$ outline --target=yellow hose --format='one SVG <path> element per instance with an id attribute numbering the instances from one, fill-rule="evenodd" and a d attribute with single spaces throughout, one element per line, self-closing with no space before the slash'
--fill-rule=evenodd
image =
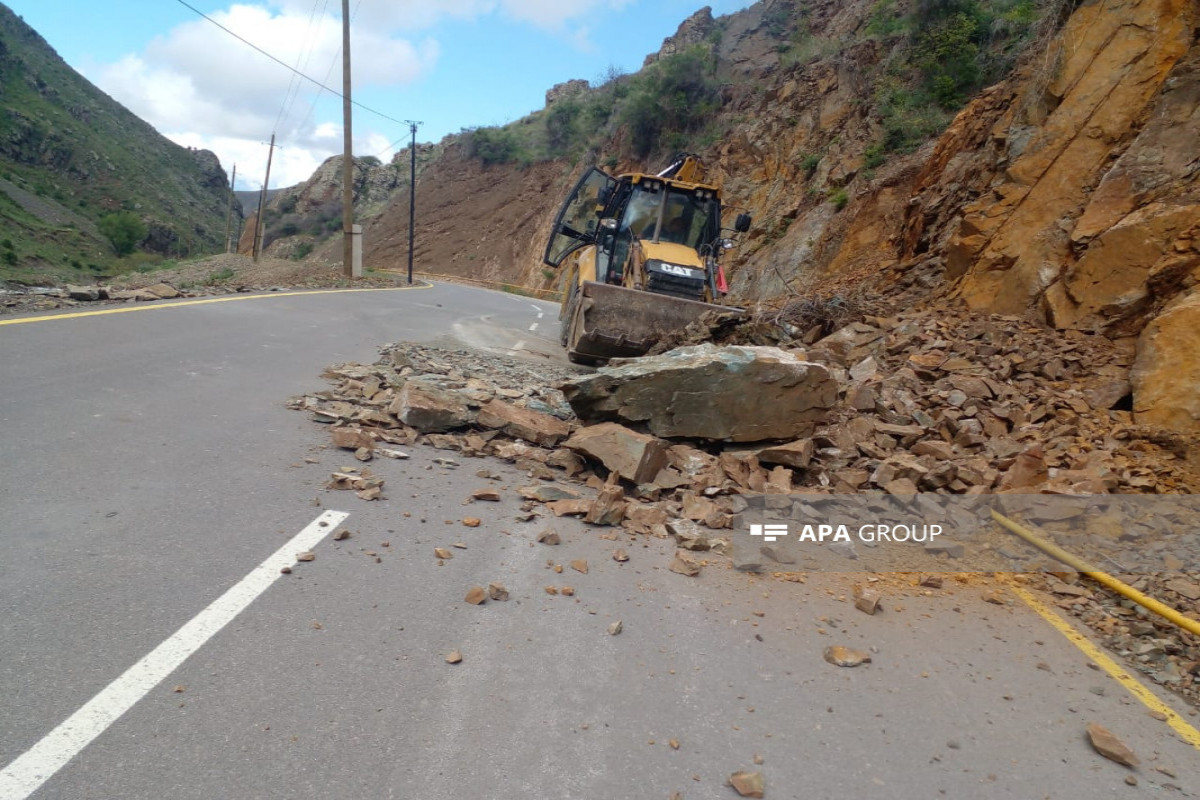
<path id="1" fill-rule="evenodd" d="M 1200 637 L 1200 622 L 1185 616 L 1180 612 L 1118 580 L 1110 575 L 1096 568 L 1082 559 L 1067 552 L 993 509 L 991 513 L 994 520 L 1009 530 L 1057 560 L 1067 565 L 1180 627 Z"/>

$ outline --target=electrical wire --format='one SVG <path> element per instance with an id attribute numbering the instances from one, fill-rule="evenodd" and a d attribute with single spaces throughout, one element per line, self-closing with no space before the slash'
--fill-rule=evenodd
<path id="1" fill-rule="evenodd" d="M 296 59 L 295 69 L 299 71 L 305 71 L 317 38 L 314 34 L 315 23 L 318 15 L 317 10 L 321 0 L 314 0 L 307 23 L 301 46 Z M 279 130 L 283 121 L 289 116 L 299 94 L 301 83 L 297 78 L 296 74 L 292 73 L 289 77 L 289 84 L 279 109 L 273 130 Z M 328 0 L 321 10 L 322 19 L 327 8 Z"/>
<path id="2" fill-rule="evenodd" d="M 338 98 L 343 98 L 342 93 L 331 88 L 293 67 L 234 32 L 184 0 L 177 0 L 177 2 L 261 54 L 303 79 L 332 94 Z M 403 125 L 402 121 L 367 106 L 352 99 L 351 104 L 365 111 L 392 122 Z"/>

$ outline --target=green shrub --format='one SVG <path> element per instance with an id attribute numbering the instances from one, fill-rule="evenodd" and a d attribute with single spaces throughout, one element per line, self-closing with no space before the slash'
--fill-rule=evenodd
<path id="1" fill-rule="evenodd" d="M 552 155 L 566 155 L 579 144 L 580 134 L 577 127 L 583 108 L 575 97 L 558 100 L 547 111 L 545 120 L 547 145 Z"/>
<path id="2" fill-rule="evenodd" d="M 874 143 L 866 148 L 864 152 L 864 167 L 872 170 L 884 164 L 887 156 L 885 146 L 881 143 Z"/>
<path id="3" fill-rule="evenodd" d="M 15 266 L 18 262 L 18 256 L 13 250 L 5 250 L 0 258 L 6 264 L 10 266 Z"/>
<path id="4" fill-rule="evenodd" d="M 298 245 L 292 255 L 293 260 L 302 260 L 310 254 L 314 250 L 314 245 L 310 242 L 303 242 Z"/>
<path id="5" fill-rule="evenodd" d="M 146 226 L 138 216 L 129 211 L 123 211 L 107 215 L 99 221 L 99 229 L 104 236 L 109 239 L 117 255 L 122 256 L 129 255 L 145 238 L 148 231 Z"/>
<path id="6" fill-rule="evenodd" d="M 904 16 L 896 8 L 895 0 L 877 0 L 871 9 L 866 28 L 868 35 L 880 38 L 887 38 L 908 32 L 908 23 Z"/>
<path id="7" fill-rule="evenodd" d="M 657 61 L 633 79 L 629 94 L 620 105 L 620 122 L 628 127 L 633 153 L 643 158 L 662 148 L 664 134 L 678 134 L 671 139 L 672 149 L 679 149 L 678 144 L 706 123 L 720 106 L 719 85 L 714 75 L 716 63 L 713 53 L 702 46 L 696 46 Z"/>
<path id="8" fill-rule="evenodd" d="M 465 142 L 468 155 L 478 158 L 486 165 L 502 164 L 518 160 L 521 148 L 516 135 L 511 128 L 491 127 L 493 128 L 478 128 L 466 132 Z"/>
<path id="9" fill-rule="evenodd" d="M 838 211 L 843 210 L 847 205 L 849 201 L 849 196 L 846 188 L 838 188 L 831 191 L 829 198 Z"/>

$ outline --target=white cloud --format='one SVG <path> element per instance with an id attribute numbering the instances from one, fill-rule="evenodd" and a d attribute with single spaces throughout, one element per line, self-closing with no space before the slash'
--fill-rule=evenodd
<path id="1" fill-rule="evenodd" d="M 180 25 L 149 43 L 143 53 L 130 55 L 99 70 L 97 85 L 176 142 L 215 151 L 227 173 L 234 163 L 253 167 L 244 179 L 261 183 L 266 161 L 266 141 L 273 130 L 284 147 L 276 153 L 271 185 L 289 185 L 305 180 L 329 154 L 342 150 L 340 104 L 329 105 L 330 95 L 207 21 L 200 19 Z M 280 60 L 338 92 L 341 87 L 341 21 L 331 16 L 312 18 L 311 7 L 290 9 L 285 1 L 276 12 L 262 6 L 236 5 L 211 15 L 215 21 Z M 385 27 L 362 25 L 353 29 L 354 88 L 406 85 L 432 69 L 440 53 L 435 40 L 414 41 L 394 35 Z M 356 116 L 356 146 L 373 155 L 389 143 L 369 128 L 369 115 Z M 337 123 L 321 118 L 332 107 Z M 324 97 L 328 108 L 315 106 L 317 97 Z"/>
<path id="2" fill-rule="evenodd" d="M 271 185 L 285 186 L 304 181 L 325 158 L 342 150 L 340 105 L 329 104 L 329 94 L 245 43 L 249 43 L 340 93 L 342 28 L 338 3 L 327 3 L 324 15 L 316 15 L 312 0 L 266 0 L 260 4 L 243 3 L 209 14 L 212 19 L 246 41 L 239 40 L 203 18 L 186 22 L 150 42 L 142 53 L 131 54 L 98 70 L 95 81 L 101 88 L 177 143 L 215 151 L 227 172 L 239 164 L 239 186 L 260 183 L 266 162 L 266 141 L 274 130 L 284 147 L 275 154 Z M 439 58 L 438 42 L 422 33 L 440 21 L 469 20 L 496 13 L 543 29 L 567 33 L 581 50 L 589 47 L 585 25 L 570 31 L 570 25 L 602 10 L 620 8 L 633 0 L 398 0 L 374 2 L 351 2 L 353 14 L 354 85 L 356 96 L 365 88 L 409 85 L 431 71 Z M 355 152 L 391 158 L 391 141 L 372 127 L 370 114 L 355 112 Z"/>

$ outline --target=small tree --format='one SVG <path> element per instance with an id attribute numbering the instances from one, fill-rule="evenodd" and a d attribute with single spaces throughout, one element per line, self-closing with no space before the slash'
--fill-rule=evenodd
<path id="1" fill-rule="evenodd" d="M 147 227 L 137 215 L 127 211 L 122 211 L 107 215 L 99 221 L 99 231 L 109 239 L 117 255 L 122 256 L 129 255 L 145 238 L 148 232 Z"/>

